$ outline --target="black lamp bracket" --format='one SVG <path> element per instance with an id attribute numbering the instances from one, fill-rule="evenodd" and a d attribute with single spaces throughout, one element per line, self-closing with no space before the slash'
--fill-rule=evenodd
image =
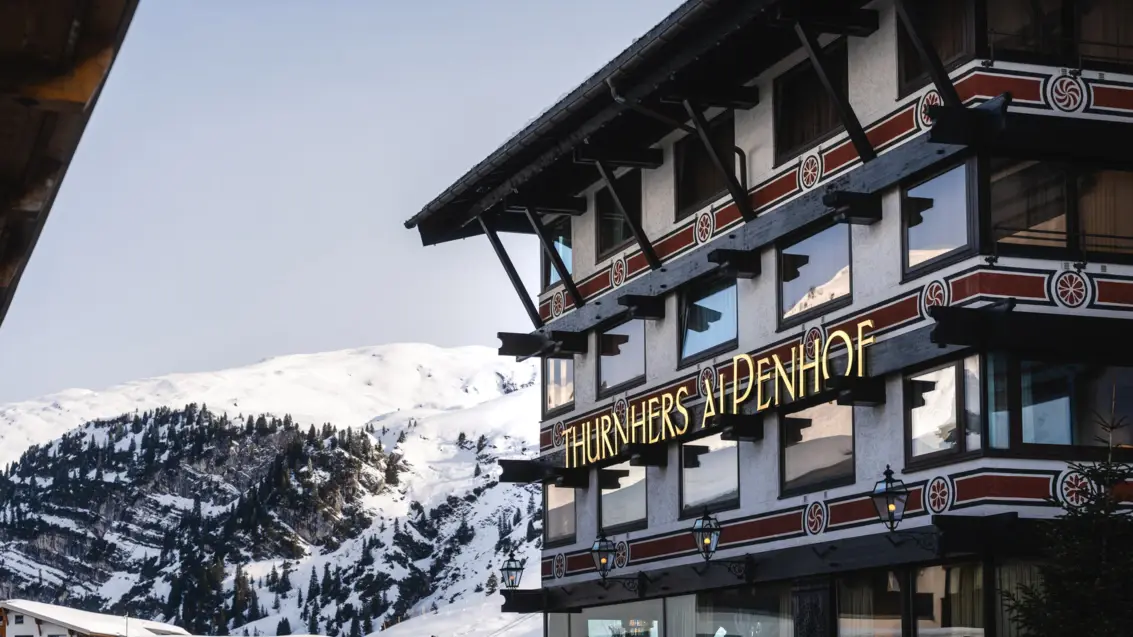
<path id="1" fill-rule="evenodd" d="M 937 551 L 937 534 L 931 531 L 913 530 L 898 531 L 894 530 L 885 534 L 885 537 L 893 547 L 899 547 L 911 542 L 915 544 L 924 551 Z"/>
<path id="2" fill-rule="evenodd" d="M 754 576 L 755 568 L 755 559 L 750 555 L 746 555 L 741 558 L 729 560 L 718 560 L 714 561 L 707 559 L 702 567 L 693 567 L 693 569 L 699 576 L 703 576 L 707 574 L 712 566 L 721 566 L 726 568 L 733 575 L 739 579 L 750 582 Z"/>
<path id="3" fill-rule="evenodd" d="M 599 584 L 604 590 L 608 590 L 614 582 L 621 584 L 627 591 L 638 593 L 639 597 L 643 597 L 649 584 L 653 581 L 643 572 L 639 572 L 637 575 L 625 577 L 604 577 L 600 579 Z"/>

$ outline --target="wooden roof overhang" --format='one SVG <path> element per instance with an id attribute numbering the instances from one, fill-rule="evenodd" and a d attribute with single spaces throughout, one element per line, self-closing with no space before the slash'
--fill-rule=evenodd
<path id="1" fill-rule="evenodd" d="M 4 319 L 21 276 L 41 232 L 60 185 L 135 12 L 139 0 L 0 0 L 0 324 Z"/>

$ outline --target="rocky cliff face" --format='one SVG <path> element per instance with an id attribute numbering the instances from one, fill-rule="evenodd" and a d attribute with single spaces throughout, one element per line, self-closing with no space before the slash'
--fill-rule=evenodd
<path id="1" fill-rule="evenodd" d="M 30 447 L 0 475 L 0 597 L 21 597 L 172 621 L 197 634 L 316 633 L 359 637 L 403 616 L 491 593 L 498 584 L 495 574 L 508 553 L 537 558 L 541 524 L 536 504 L 538 487 L 498 484 L 496 458 L 535 454 L 539 395 L 532 365 L 488 372 L 466 364 L 467 372 L 453 374 L 440 367 L 392 370 L 431 382 L 438 376 L 454 375 L 451 386 L 381 415 L 346 423 L 300 423 L 288 415 L 224 413 L 194 402 L 92 420 L 47 443 Z M 530 577 L 537 578 L 537 559 L 530 559 Z M 485 367 L 499 366 L 485 351 Z M 405 367 L 384 357 L 383 367 Z"/>

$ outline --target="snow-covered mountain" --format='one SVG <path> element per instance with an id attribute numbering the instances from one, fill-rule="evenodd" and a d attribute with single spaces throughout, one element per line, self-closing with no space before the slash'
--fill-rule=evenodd
<path id="1" fill-rule="evenodd" d="M 539 400 L 536 364 L 511 362 L 487 348 L 444 349 L 411 343 L 277 359 L 223 372 L 164 376 L 97 392 L 74 390 L 0 408 L 0 459 L 13 462 L 0 477 L 0 597 L 22 597 L 179 623 L 195 634 L 285 632 L 359 636 L 417 614 L 419 623 L 459 608 L 499 609 L 497 572 L 509 552 L 528 560 L 525 586 L 537 586 L 541 522 L 535 486 L 498 484 L 496 458 L 530 456 L 537 452 Z"/>

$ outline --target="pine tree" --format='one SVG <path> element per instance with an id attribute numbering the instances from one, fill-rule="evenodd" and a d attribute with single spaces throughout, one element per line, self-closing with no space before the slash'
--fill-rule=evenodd
<path id="1" fill-rule="evenodd" d="M 1073 487 L 1073 502 L 1064 497 L 1060 502 L 1062 511 L 1044 531 L 1045 558 L 1037 567 L 1039 584 L 1019 586 L 1015 591 L 1003 591 L 1006 608 L 1022 634 L 1031 637 L 1050 637 L 1070 635 L 1088 635 L 1092 637 L 1122 637 L 1128 635 L 1133 624 L 1133 587 L 1128 585 L 1133 571 L 1133 511 L 1123 507 L 1133 475 L 1133 465 L 1114 461 L 1113 433 L 1131 424 L 1116 416 L 1112 407 L 1110 418 L 1098 417 L 1098 424 L 1106 436 L 1099 440 L 1110 447 L 1106 460 L 1093 465 L 1069 464 L 1083 481 Z M 1112 400 L 1116 402 L 1118 389 L 1114 387 Z"/>
<path id="2" fill-rule="evenodd" d="M 485 449 L 487 445 L 487 439 L 485 435 L 481 434 L 478 439 L 477 443 L 476 448 L 477 453 L 481 453 Z"/>
<path id="3" fill-rule="evenodd" d="M 374 628 L 372 618 L 368 612 L 364 617 L 362 627 L 363 634 L 368 635 L 374 632 Z"/>
<path id="4" fill-rule="evenodd" d="M 474 477 L 479 477 L 481 474 L 481 468 L 479 463 L 476 463 L 474 471 Z"/>
<path id="5" fill-rule="evenodd" d="M 463 431 L 458 434 L 457 444 L 462 448 L 466 445 L 467 441 L 466 435 Z"/>
<path id="6" fill-rule="evenodd" d="M 313 635 L 319 635 L 319 618 L 317 612 L 312 612 L 309 619 L 308 626 L 308 634 Z"/>
<path id="7" fill-rule="evenodd" d="M 309 600 L 314 601 L 319 595 L 319 584 L 314 566 L 312 566 L 310 575 L 307 595 Z"/>
<path id="8" fill-rule="evenodd" d="M 529 494 L 529 497 L 527 505 L 527 513 L 530 515 L 534 513 L 535 509 L 535 505 L 534 494 Z"/>
<path id="9" fill-rule="evenodd" d="M 362 637 L 361 626 L 357 615 L 354 615 L 351 621 L 349 631 L 349 637 Z"/>
<path id="10" fill-rule="evenodd" d="M 292 629 L 288 618 L 285 617 L 278 622 L 276 629 L 276 636 L 282 636 L 291 635 Z"/>
<path id="11" fill-rule="evenodd" d="M 498 585 L 498 580 L 496 575 L 494 571 L 489 575 L 489 577 L 486 584 L 485 589 L 487 595 L 492 595 L 497 591 Z"/>

